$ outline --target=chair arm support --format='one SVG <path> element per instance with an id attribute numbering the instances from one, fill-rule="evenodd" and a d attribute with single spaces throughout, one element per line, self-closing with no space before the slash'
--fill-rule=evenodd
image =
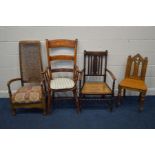
<path id="1" fill-rule="evenodd" d="M 19 81 L 20 80 L 21 81 L 23 79 L 19 78 L 15 78 L 13 79 L 12 79 L 7 82 L 8 90 L 10 97 L 12 96 L 11 87 L 11 83 L 16 82 L 14 81 Z"/>
<path id="2" fill-rule="evenodd" d="M 82 79 L 84 73 L 84 69 L 78 71 L 79 75 L 79 80 L 83 80 Z"/>
<path id="3" fill-rule="evenodd" d="M 76 83 L 79 79 L 79 67 L 76 65 L 75 64 L 74 71 L 74 80 Z"/>
<path id="4" fill-rule="evenodd" d="M 45 69 L 46 70 L 41 73 L 42 75 L 42 86 L 43 86 L 45 90 L 43 90 L 47 93 L 50 88 L 50 83 L 51 79 L 50 72 L 50 68 L 48 67 Z"/>
<path id="5" fill-rule="evenodd" d="M 108 69 L 105 70 L 109 73 L 109 74 L 113 80 L 116 80 L 116 78 L 112 72 Z"/>
<path id="6" fill-rule="evenodd" d="M 114 97 L 114 91 L 116 78 L 112 72 L 110 70 L 106 69 L 106 70 L 109 74 L 113 80 L 112 87 L 112 93 Z"/>
<path id="7" fill-rule="evenodd" d="M 84 69 L 80 70 L 78 72 L 79 78 L 78 76 L 79 83 L 79 87 L 81 91 L 82 85 L 83 85 L 81 81 L 82 81 L 84 74 Z"/>
<path id="8" fill-rule="evenodd" d="M 45 81 L 43 79 L 40 83 L 42 91 L 43 94 L 46 95 L 46 90 Z"/>

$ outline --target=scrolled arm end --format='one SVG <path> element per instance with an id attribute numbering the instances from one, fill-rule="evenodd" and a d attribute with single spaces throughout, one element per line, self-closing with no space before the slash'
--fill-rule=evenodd
<path id="1" fill-rule="evenodd" d="M 13 79 L 12 79 L 7 82 L 8 90 L 10 97 L 12 96 L 11 87 L 11 83 L 16 82 L 14 81 L 19 81 L 20 80 L 21 81 L 23 79 L 19 78 L 15 78 Z"/>
<path id="2" fill-rule="evenodd" d="M 108 69 L 106 69 L 106 70 L 114 81 L 116 80 L 116 78 L 114 74 Z"/>

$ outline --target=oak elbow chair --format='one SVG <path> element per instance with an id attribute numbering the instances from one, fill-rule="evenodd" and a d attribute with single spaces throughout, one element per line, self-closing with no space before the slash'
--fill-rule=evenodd
<path id="1" fill-rule="evenodd" d="M 77 111 L 78 112 L 80 111 L 80 107 L 77 93 L 77 89 L 78 71 L 78 67 L 76 66 L 77 48 L 77 38 L 76 40 L 58 39 L 54 40 L 50 40 L 46 39 L 47 58 L 48 60 L 48 68 L 45 73 L 44 76 L 44 80 L 45 78 L 48 83 L 48 111 L 49 113 L 52 108 L 52 103 L 54 98 L 54 94 L 57 92 L 61 92 L 72 91 L 75 99 L 75 103 Z M 66 62 L 70 62 L 74 63 L 67 67 L 62 66 L 57 67 L 52 63 L 60 63 L 68 61 Z M 68 49 L 72 50 L 72 55 L 68 54 L 63 55 L 60 50 Z M 58 51 L 56 53 L 60 52 L 59 54 L 53 55 L 52 56 L 54 49 L 57 49 Z M 70 72 L 72 75 L 72 77 L 67 76 L 67 78 L 64 74 Z M 63 73 L 63 75 L 63 76 L 58 75 L 59 73 Z"/>
<path id="2" fill-rule="evenodd" d="M 143 58 L 140 54 L 136 54 L 136 55 L 132 57 L 133 56 L 128 56 L 126 68 L 125 77 L 119 84 L 118 87 L 118 105 L 120 105 L 122 92 L 124 97 L 126 93 L 126 89 L 130 90 L 137 91 L 140 93 L 139 96 L 140 105 L 139 110 L 142 111 L 144 110 L 144 98 L 146 94 L 147 90 L 147 85 L 145 83 L 145 78 L 148 61 L 148 59 L 147 57 Z"/>
<path id="3" fill-rule="evenodd" d="M 80 79 L 80 99 L 81 99 L 87 95 L 101 95 L 103 98 L 104 99 L 108 101 L 110 109 L 111 112 L 113 107 L 114 94 L 115 82 L 116 78 L 115 77 L 111 71 L 107 69 L 107 63 L 108 51 L 101 51 L 103 52 L 95 51 L 86 51 L 85 49 L 84 54 L 84 69 L 79 73 L 81 74 Z M 101 81 L 97 81 L 96 79 L 90 82 L 90 81 L 87 79 L 91 77 L 101 77 L 102 80 Z M 109 76 L 112 81 L 112 86 L 109 86 L 107 83 L 107 74 L 109 74 Z"/>
<path id="4" fill-rule="evenodd" d="M 44 83 L 42 80 L 41 74 L 42 70 L 41 51 L 40 42 L 38 41 L 20 41 L 19 44 L 19 53 L 20 69 L 20 73 L 21 77 L 20 78 L 16 78 L 11 80 L 7 83 L 9 95 L 10 97 L 11 106 L 12 110 L 12 114 L 15 115 L 16 113 L 16 109 L 21 108 L 36 108 L 43 109 L 44 114 L 46 114 L 45 94 Z M 12 93 L 11 88 L 12 83 L 16 82 L 14 81 L 20 81 L 21 83 L 21 87 L 14 93 Z"/>

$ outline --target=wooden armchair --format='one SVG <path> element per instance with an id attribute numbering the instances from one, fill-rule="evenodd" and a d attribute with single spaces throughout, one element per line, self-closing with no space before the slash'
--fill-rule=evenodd
<path id="1" fill-rule="evenodd" d="M 20 70 L 21 77 L 10 80 L 7 84 L 10 98 L 11 106 L 12 110 L 12 114 L 15 115 L 16 113 L 16 109 L 19 108 L 38 108 L 43 109 L 44 114 L 46 113 L 45 96 L 44 81 L 43 83 L 41 75 L 42 69 L 41 55 L 40 42 L 38 41 L 20 41 L 19 44 L 19 52 Z M 21 83 L 21 87 L 14 93 L 12 93 L 11 88 L 12 83 L 16 82 L 14 81 L 20 81 Z"/>
<path id="2" fill-rule="evenodd" d="M 47 56 L 48 62 L 48 69 L 46 70 L 44 74 L 44 78 L 47 82 L 48 90 L 47 88 L 48 94 L 48 111 L 49 113 L 52 107 L 52 102 L 51 98 L 52 96 L 54 100 L 54 94 L 57 92 L 61 92 L 72 91 L 75 99 L 75 103 L 77 111 L 78 112 L 80 111 L 80 107 L 78 98 L 77 93 L 77 89 L 78 71 L 78 67 L 76 66 L 77 48 L 77 38 L 76 40 L 58 39 L 54 40 L 50 40 L 46 39 Z M 59 63 L 66 62 L 73 62 L 73 64 L 68 67 L 61 67 L 57 68 L 51 64 L 55 62 Z M 72 75 L 71 79 L 70 77 L 61 77 L 58 74 L 58 77 L 54 77 L 54 74 L 59 73 L 61 73 L 59 72 L 66 73 L 70 72 Z M 59 50 L 65 49 L 69 49 L 68 48 L 72 50 L 72 55 L 67 55 L 60 54 L 61 53 Z M 52 55 L 54 49 L 58 49 L 57 53 L 58 52 L 60 52 L 60 53 L 55 55 Z"/>
<path id="3" fill-rule="evenodd" d="M 124 97 L 126 93 L 126 89 L 132 90 L 134 91 L 138 91 L 140 93 L 139 98 L 140 102 L 140 106 L 139 110 L 142 111 L 143 111 L 144 107 L 144 98 L 146 94 L 147 90 L 147 87 L 145 83 L 145 78 L 148 61 L 148 59 L 147 57 L 143 58 L 140 54 L 136 54 L 136 55 L 132 57 L 133 56 L 128 56 L 128 58 L 126 68 L 125 76 L 124 80 L 121 81 L 118 86 L 118 105 L 120 105 L 121 97 L 123 91 L 123 95 Z"/>
<path id="4" fill-rule="evenodd" d="M 110 110 L 112 111 L 114 95 L 115 82 L 116 78 L 115 77 L 111 71 L 107 69 L 107 61 L 108 51 L 99 52 L 97 51 L 84 51 L 84 68 L 80 73 L 81 75 L 79 81 L 80 79 L 80 99 L 81 99 L 87 95 L 101 95 L 106 100 L 111 101 L 109 102 Z M 103 81 L 99 82 L 96 80 L 95 80 L 92 82 L 86 79 L 89 77 L 101 77 Z M 112 86 L 110 87 L 107 83 L 107 73 L 109 74 L 112 80 Z"/>

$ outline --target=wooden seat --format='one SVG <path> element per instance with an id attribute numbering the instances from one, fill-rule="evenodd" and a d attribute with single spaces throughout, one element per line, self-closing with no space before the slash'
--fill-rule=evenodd
<path id="1" fill-rule="evenodd" d="M 112 91 L 106 83 L 100 82 L 86 82 L 86 84 L 85 82 L 82 90 L 82 94 L 86 94 L 84 95 L 88 94 L 90 95 L 93 94 L 91 95 L 95 94 L 99 95 L 100 93 L 100 95 L 107 94 L 111 94 L 112 92 Z"/>
<path id="2" fill-rule="evenodd" d="M 125 87 L 132 90 L 136 90 L 134 89 L 145 91 L 147 90 L 147 87 L 144 81 L 142 80 L 138 80 L 126 78 L 127 79 L 122 80 L 119 85 L 123 87 Z"/>
<path id="3" fill-rule="evenodd" d="M 112 72 L 111 71 L 107 69 L 107 61 L 108 51 L 84 51 L 84 69 L 80 72 L 81 74 L 79 82 L 80 82 L 80 99 L 81 99 L 86 96 L 94 95 L 98 95 L 102 97 L 101 99 L 109 100 L 108 101 L 110 109 L 111 112 L 113 107 L 114 93 L 115 81 L 116 79 Z M 110 87 L 107 83 L 107 77 L 108 73 L 112 83 Z M 101 80 L 96 80 L 95 76 L 96 77 L 100 79 Z M 92 82 L 88 79 L 93 78 Z"/>
<path id="4" fill-rule="evenodd" d="M 126 89 L 137 91 L 140 93 L 139 98 L 140 102 L 140 106 L 139 110 L 142 111 L 143 111 L 144 107 L 144 98 L 146 94 L 147 90 L 147 85 L 145 83 L 145 78 L 148 61 L 148 59 L 147 57 L 143 58 L 140 54 L 136 54 L 135 56 L 129 56 L 127 62 L 125 76 L 125 78 L 119 83 L 118 88 L 118 105 L 120 105 L 120 104 L 122 93 L 123 91 L 123 95 L 124 97 L 126 93 Z"/>

